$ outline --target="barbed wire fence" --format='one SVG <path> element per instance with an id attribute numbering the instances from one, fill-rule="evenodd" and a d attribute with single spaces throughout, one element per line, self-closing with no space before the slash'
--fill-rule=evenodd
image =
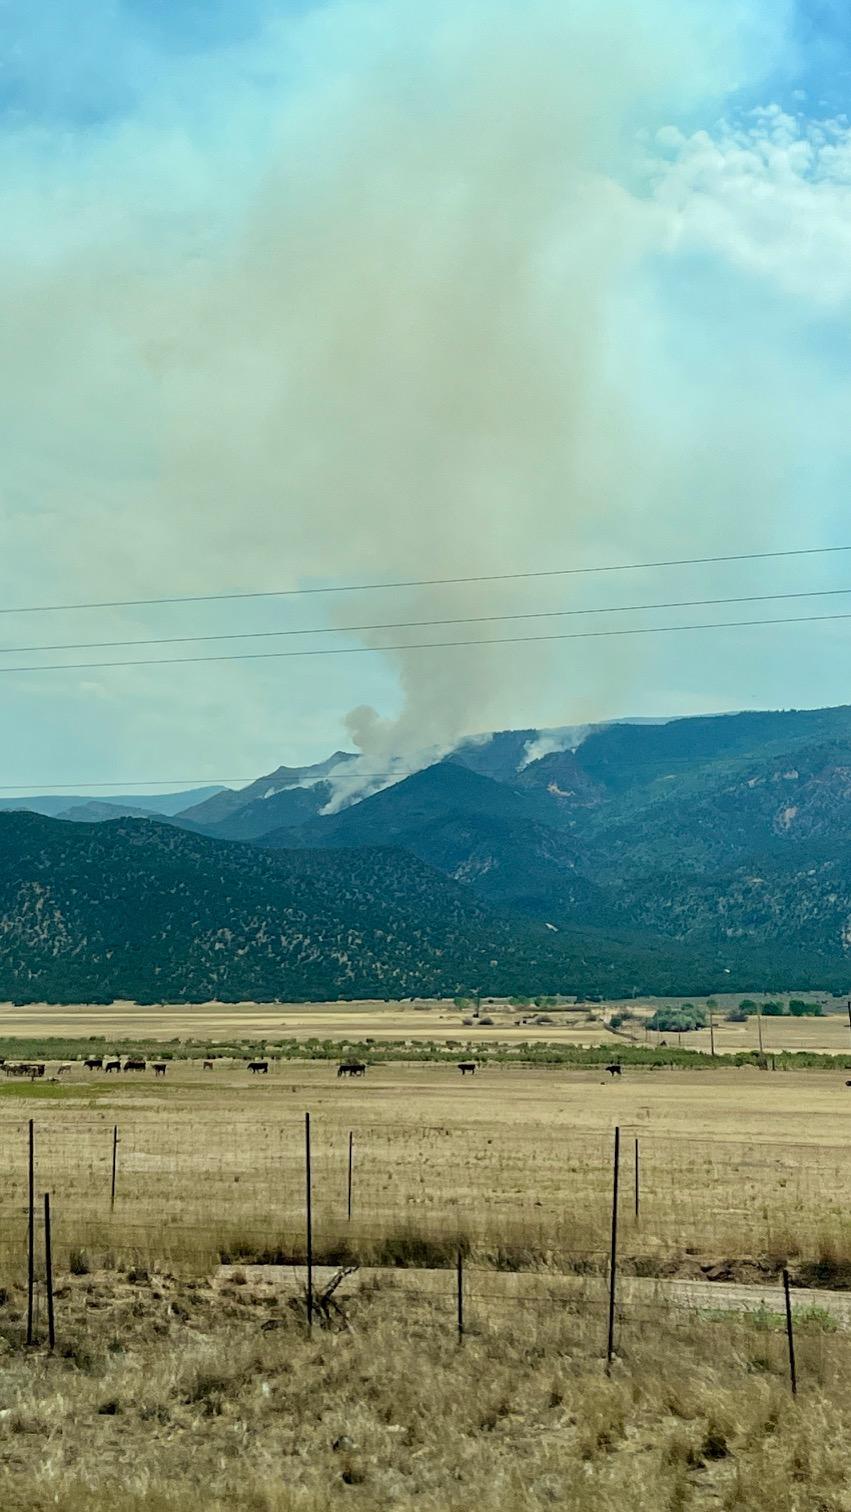
<path id="1" fill-rule="evenodd" d="M 555 1317 L 573 1319 L 583 1339 L 595 1338 L 608 1367 L 622 1357 L 636 1363 L 662 1339 L 684 1345 L 700 1323 L 747 1369 L 790 1370 L 790 1380 L 826 1380 L 846 1355 L 851 1308 L 827 1308 L 790 1289 L 784 1233 L 806 1197 L 816 1155 L 820 1183 L 834 1191 L 840 1231 L 848 1236 L 849 1147 L 728 1140 L 688 1141 L 627 1125 L 617 1132 L 618 1165 L 607 1134 L 561 1128 L 559 1149 L 537 1150 L 522 1139 L 499 1143 L 435 1123 L 416 1126 L 366 1122 L 346 1132 L 314 1125 L 311 1155 L 311 1223 L 305 1221 L 305 1118 L 296 1110 L 284 1117 L 231 1116 L 214 1138 L 200 1139 L 190 1117 L 164 1118 L 86 1109 L 72 1118 L 53 1112 L 9 1132 L 0 1210 L 0 1266 L 7 1277 L 29 1275 L 28 1336 L 38 1335 L 43 1318 L 44 1248 L 43 1195 L 50 1197 L 53 1270 L 60 1273 L 123 1265 L 212 1268 L 264 1263 L 289 1270 L 275 1279 L 284 1290 L 309 1286 L 308 1269 L 351 1264 L 402 1308 L 428 1312 L 436 1327 L 455 1328 L 460 1343 L 471 1334 L 537 1337 Z M 676 1281 L 683 1257 L 723 1249 L 724 1223 L 752 1218 L 767 1248 L 755 1304 L 710 1295 L 713 1280 L 725 1279 L 725 1262 L 709 1267 L 710 1282 Z M 435 1140 L 448 1142 L 441 1165 L 456 1172 L 455 1191 L 435 1190 L 423 1157 Z M 816 1254 L 808 1278 L 835 1283 L 850 1251 L 843 1241 L 836 1246 L 834 1271 Z M 560 1197 L 546 1204 L 534 1193 L 552 1185 L 552 1163 L 559 1159 Z"/>

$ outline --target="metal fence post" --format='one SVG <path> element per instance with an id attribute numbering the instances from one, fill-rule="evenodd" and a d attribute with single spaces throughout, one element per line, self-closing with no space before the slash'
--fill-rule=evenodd
<path id="1" fill-rule="evenodd" d="M 44 1193 L 45 1265 L 45 1273 L 49 1347 L 52 1352 L 55 1346 L 55 1327 L 53 1281 L 51 1230 L 50 1201 L 49 1193 Z"/>
<path id="2" fill-rule="evenodd" d="M 118 1135 L 118 1129 L 116 1124 L 113 1130 L 112 1155 L 111 1184 L 111 1193 L 110 1208 L 111 1212 L 114 1210 L 116 1191 L 117 1159 Z"/>
<path id="3" fill-rule="evenodd" d="M 640 1167 L 639 1140 L 637 1136 L 634 1141 L 634 1214 L 637 1222 L 640 1215 Z"/>
<path id="4" fill-rule="evenodd" d="M 350 1222 L 352 1214 L 353 1174 L 353 1134 L 350 1130 L 348 1138 L 348 1171 L 347 1194 L 347 1217 Z"/>
<path id="5" fill-rule="evenodd" d="M 34 1268 L 35 1264 L 34 1249 L 35 1244 L 34 1219 L 35 1196 L 34 1191 L 34 1121 L 30 1118 L 28 1128 L 28 1260 L 26 1344 L 30 1346 L 34 1341 L 33 1333 L 34 1307 Z"/>
<path id="6" fill-rule="evenodd" d="M 618 1204 L 620 1145 L 620 1128 L 616 1127 L 614 1133 L 612 1207 L 608 1322 L 607 1353 L 606 1372 L 610 1373 L 614 1352 L 614 1343 L 617 1255 Z"/>
<path id="7" fill-rule="evenodd" d="M 306 1247 L 307 1269 L 307 1318 L 308 1328 L 312 1328 L 314 1306 L 313 1283 L 313 1252 L 312 1207 L 311 1150 L 310 1127 L 310 1114 L 305 1112 L 305 1165 L 306 1187 Z"/>
<path id="8" fill-rule="evenodd" d="M 797 1393 L 797 1380 L 792 1311 L 790 1293 L 790 1287 L 788 1271 L 784 1269 L 782 1273 L 785 1303 L 786 1323 L 791 1391 L 794 1397 Z"/>

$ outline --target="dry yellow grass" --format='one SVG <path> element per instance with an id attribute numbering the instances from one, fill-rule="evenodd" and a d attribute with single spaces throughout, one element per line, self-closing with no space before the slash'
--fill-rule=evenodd
<path id="1" fill-rule="evenodd" d="M 625 1041 L 607 1027 L 607 1020 L 619 1010 L 635 1014 L 638 1021 L 624 1031 L 637 1044 L 655 1045 L 664 1039 L 670 1045 L 710 1052 L 709 1029 L 682 1034 L 645 1033 L 641 1022 L 664 1004 L 683 1001 L 649 998 L 635 1002 L 612 1001 L 571 1011 L 511 1008 L 507 1001 L 483 1001 L 481 1015 L 494 1019 L 493 1026 L 463 1023 L 471 1014 L 457 1009 L 452 1001 L 428 999 L 393 1003 L 370 1002 L 303 1004 L 209 1004 L 144 1007 L 121 1001 L 106 1006 L 33 1004 L 23 1007 L 0 1003 L 0 1036 L 113 1036 L 117 1039 L 191 1037 L 231 1040 L 233 1036 L 341 1040 L 371 1037 L 376 1041 L 442 1041 L 454 1039 L 475 1044 L 493 1042 L 516 1046 L 526 1042 L 578 1046 L 610 1045 L 614 1051 Z M 851 1034 L 846 1009 L 822 993 L 791 993 L 824 1004 L 824 1016 L 816 1018 L 762 1018 L 762 1035 L 765 1052 L 802 1051 L 851 1055 Z M 759 1031 L 755 1016 L 741 1024 L 727 1023 L 725 1014 L 739 1002 L 743 994 L 720 996 L 714 1011 L 716 1050 L 720 1055 L 759 1049 Z M 540 1013 L 552 1021 L 544 1026 L 533 1022 Z"/>
<path id="2" fill-rule="evenodd" d="M 454 1067 L 429 1064 L 374 1065 L 362 1082 L 338 1081 L 332 1063 L 281 1062 L 265 1077 L 250 1077 L 242 1063 L 224 1063 L 205 1073 L 198 1063 L 173 1062 L 164 1081 L 145 1076 L 112 1078 L 77 1068 L 59 1086 L 0 1083 L 0 1131 L 7 1173 L 0 1215 L 0 1253 L 19 1264 L 25 1235 L 26 1122 L 35 1119 L 38 1189 L 52 1192 L 60 1256 L 73 1249 L 208 1267 L 221 1255 L 301 1255 L 304 1239 L 304 1111 L 312 1112 L 316 1239 L 320 1254 L 348 1247 L 364 1260 L 429 1257 L 419 1240 L 445 1252 L 461 1237 L 478 1253 L 505 1264 L 545 1263 L 568 1268 L 584 1255 L 603 1263 L 608 1242 L 612 1133 L 615 1123 L 623 1128 L 623 1253 L 649 1272 L 697 1274 L 701 1263 L 757 1261 L 772 1269 L 785 1260 L 825 1275 L 851 1261 L 851 1100 L 840 1072 L 763 1073 L 750 1068 L 698 1072 L 630 1070 L 618 1081 L 592 1070 L 530 1070 L 496 1065 L 462 1081 Z M 641 1218 L 631 1215 L 634 1139 L 641 1152 Z M 354 1134 L 354 1214 L 346 1219 L 347 1141 Z M 109 1200 L 113 1125 L 119 1128 L 117 1201 L 112 1213 Z"/>
<path id="3" fill-rule="evenodd" d="M 19 1349 L 22 1296 L 13 1292 L 0 1307 L 0 1505 L 27 1512 L 244 1512 L 325 1512 L 336 1507 L 418 1509 L 435 1512 L 542 1512 L 554 1506 L 592 1512 L 846 1512 L 851 1503 L 847 1441 L 851 1420 L 847 1337 L 811 1325 L 799 1330 L 800 1396 L 789 1395 L 782 1331 L 722 1317 L 684 1320 L 659 1311 L 627 1324 L 610 1379 L 602 1372 L 600 1319 L 585 1309 L 492 1310 L 482 1301 L 472 1310 L 464 1343 L 455 1342 L 451 1299 L 400 1306 L 392 1287 L 377 1286 L 354 1298 L 336 1329 L 306 1331 L 302 1309 L 248 1276 L 227 1284 L 182 1282 L 165 1273 L 128 1277 L 114 1273 L 63 1281 L 59 1289 L 60 1339 L 55 1358 Z"/>
<path id="4" fill-rule="evenodd" d="M 842 1072 L 632 1071 L 614 1082 L 599 1071 L 492 1066 L 464 1082 L 452 1065 L 373 1065 L 362 1082 L 338 1081 L 333 1063 L 282 1062 L 257 1079 L 235 1062 L 205 1073 L 197 1063 L 173 1061 L 164 1080 L 73 1071 L 58 1084 L 0 1083 L 0 1135 L 7 1165 L 0 1208 L 0 1508 L 48 1512 L 326 1512 L 341 1506 L 438 1512 L 540 1512 L 557 1505 L 579 1512 L 851 1512 L 849 1332 L 817 1308 L 798 1312 L 799 1399 L 789 1398 L 784 1334 L 777 1315 L 731 1316 L 725 1303 L 679 1312 L 625 1277 L 619 1299 L 615 1369 L 605 1378 L 606 1275 L 613 1126 L 623 1128 L 621 1251 L 627 1270 L 689 1276 L 718 1261 L 734 1275 L 772 1277 L 786 1259 L 801 1280 L 839 1279 L 851 1256 L 851 1099 Z M 304 1235 L 304 1111 L 312 1112 L 316 1238 L 320 1256 L 347 1249 L 365 1261 L 425 1264 L 450 1261 L 458 1239 L 469 1244 L 465 1343 L 457 1345 L 452 1271 L 365 1280 L 345 1305 L 344 1327 L 307 1334 L 302 1305 L 274 1271 L 217 1272 L 220 1256 L 301 1255 Z M 23 1349 L 27 1121 L 35 1121 L 38 1191 L 50 1190 L 55 1215 L 58 1351 Z M 643 1211 L 632 1216 L 632 1142 L 640 1138 Z M 348 1132 L 355 1137 L 354 1217 L 345 1219 Z M 112 1126 L 119 1127 L 117 1202 L 109 1212 Z M 209 1033 L 209 1023 L 169 1024 L 172 1033 Z M 37 1324 L 44 1337 L 44 1291 L 39 1285 Z M 79 1015 L 80 1033 L 105 1032 Z"/>

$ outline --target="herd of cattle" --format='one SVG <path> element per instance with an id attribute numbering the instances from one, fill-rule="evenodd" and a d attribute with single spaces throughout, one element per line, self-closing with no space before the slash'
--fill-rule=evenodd
<path id="1" fill-rule="evenodd" d="M 148 1063 L 144 1058 L 129 1056 L 122 1062 L 119 1057 L 89 1056 L 83 1063 L 86 1070 L 108 1073 L 133 1072 L 145 1072 L 148 1068 Z M 12 1062 L 0 1060 L 0 1067 L 7 1077 L 27 1077 L 33 1081 L 45 1076 L 46 1064 L 37 1062 Z M 337 1077 L 361 1077 L 366 1075 L 367 1065 L 359 1060 L 342 1061 L 337 1070 Z M 269 1074 L 269 1060 L 256 1059 L 247 1061 L 247 1069 L 254 1074 Z M 457 1065 L 462 1078 L 468 1074 L 475 1075 L 478 1069 L 478 1063 L 474 1061 L 460 1061 Z M 165 1077 L 169 1064 L 164 1061 L 150 1062 L 155 1075 Z M 612 1076 L 619 1076 L 623 1073 L 620 1064 L 612 1063 L 603 1068 Z M 72 1070 L 72 1064 L 61 1064 L 56 1071 L 56 1078 Z M 214 1059 L 204 1059 L 202 1064 L 205 1071 L 213 1071 L 215 1067 Z"/>

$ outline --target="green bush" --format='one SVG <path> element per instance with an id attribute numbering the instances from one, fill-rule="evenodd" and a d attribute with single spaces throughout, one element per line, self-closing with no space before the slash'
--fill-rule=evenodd
<path id="1" fill-rule="evenodd" d="M 709 1021 L 706 1008 L 686 1003 L 680 1007 L 664 1008 L 658 1009 L 646 1023 L 649 1029 L 665 1032 L 686 1032 L 705 1027 Z"/>
<path id="2" fill-rule="evenodd" d="M 789 1001 L 789 1013 L 793 1016 L 799 1017 L 806 1016 L 823 1016 L 823 1011 L 822 1006 L 818 1003 L 795 999 Z"/>
<path id="3" fill-rule="evenodd" d="M 763 1016 L 773 1017 L 780 1016 L 784 1016 L 785 1010 L 783 1003 L 772 1001 L 764 1004 L 761 1011 Z"/>

